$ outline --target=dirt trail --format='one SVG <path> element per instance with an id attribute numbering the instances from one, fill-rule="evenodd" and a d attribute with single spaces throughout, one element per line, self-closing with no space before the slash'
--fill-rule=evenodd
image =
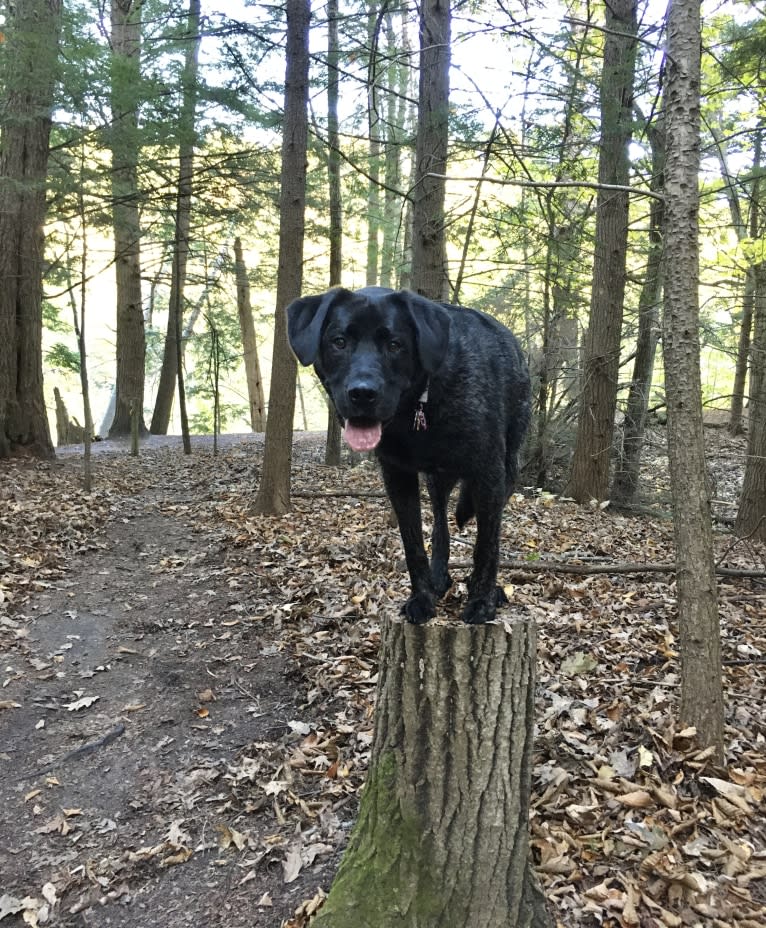
<path id="1" fill-rule="evenodd" d="M 75 558 L 66 576 L 28 603 L 28 633 L 22 650 L 3 655 L 3 698 L 16 705 L 0 717 L 0 897 L 36 897 L 44 907 L 43 885 L 53 882 L 59 897 L 46 924 L 142 926 L 274 926 L 293 911 L 302 894 L 315 890 L 319 870 L 283 889 L 281 870 L 265 861 L 236 860 L 221 851 L 222 818 L 215 783 L 245 745 L 280 737 L 296 713 L 297 688 L 287 678 L 286 658 L 267 631 L 235 620 L 248 606 L 248 583 L 231 584 L 231 554 L 218 533 L 186 504 L 200 489 L 174 486 L 175 470 L 154 470 L 155 483 L 121 502 L 99 543 L 100 549 Z M 268 892 L 275 906 L 258 908 L 253 903 Z M 3 927 L 22 923 L 22 912 L 3 921 Z"/>

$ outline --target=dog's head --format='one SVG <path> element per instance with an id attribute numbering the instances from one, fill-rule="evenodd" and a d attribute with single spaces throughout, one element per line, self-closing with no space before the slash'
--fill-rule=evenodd
<path id="1" fill-rule="evenodd" d="M 403 398 L 436 371 L 446 357 L 449 334 L 449 314 L 442 306 L 411 292 L 371 287 L 354 292 L 339 288 L 318 296 L 303 297 L 288 305 L 288 335 L 291 347 L 301 364 L 313 365 L 345 426 L 345 439 L 355 451 L 368 451 L 378 444 L 384 427 L 395 415 Z"/>

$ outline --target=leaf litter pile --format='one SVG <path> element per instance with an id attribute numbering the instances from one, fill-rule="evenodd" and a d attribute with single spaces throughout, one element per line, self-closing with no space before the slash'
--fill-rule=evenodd
<path id="1" fill-rule="evenodd" d="M 262 448 L 258 440 L 231 442 L 216 457 L 198 441 L 191 459 L 172 448 L 150 445 L 137 460 L 107 448 L 96 457 L 94 494 L 80 491 L 79 460 L 5 465 L 0 475 L 0 874 L 0 923 L 6 925 L 237 926 L 303 928 L 322 904 L 355 817 L 372 744 L 380 626 L 408 594 L 403 557 L 374 464 L 336 471 L 322 465 L 322 438 L 308 435 L 295 441 L 292 513 L 269 519 L 252 513 Z M 551 910 L 562 926 L 703 926 L 753 928 L 766 926 L 766 710 L 766 551 L 721 530 L 716 534 L 720 602 L 726 697 L 727 765 L 719 769 L 675 720 L 680 684 L 669 520 L 626 516 L 541 494 L 518 494 L 504 515 L 501 577 L 513 609 L 536 620 L 538 628 L 536 732 L 531 829 L 532 852 Z M 471 526 L 453 541 L 454 586 L 440 608 L 452 618 L 459 613 L 473 540 Z"/>

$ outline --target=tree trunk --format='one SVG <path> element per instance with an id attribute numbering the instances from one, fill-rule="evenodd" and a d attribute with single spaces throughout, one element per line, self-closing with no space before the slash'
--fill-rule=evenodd
<path id="1" fill-rule="evenodd" d="M 743 408 L 756 294 L 759 264 L 753 263 L 746 268 L 742 313 L 738 342 L 738 346 L 729 422 L 729 432 L 733 435 L 741 434 L 743 430 L 742 422 Z M 759 238 L 761 222 L 761 184 L 762 138 L 763 126 L 759 125 L 755 140 L 752 187 L 751 192 L 749 232 L 750 238 L 755 241 Z M 737 208 L 732 210 L 733 220 L 741 214 L 735 192 L 737 184 L 731 183 L 730 202 L 737 202 Z M 741 223 L 734 223 L 741 241 L 747 236 L 748 230 L 743 229 Z M 721 155 L 721 163 L 725 168 L 725 159 Z"/>
<path id="2" fill-rule="evenodd" d="M 578 283 L 585 225 L 591 214 L 591 205 L 577 206 L 566 191 L 550 189 L 541 197 L 540 204 L 546 223 L 543 292 L 542 342 L 537 372 L 533 363 L 531 371 L 535 385 L 535 426 L 530 432 L 525 470 L 535 481 L 535 486 L 545 487 L 559 429 L 553 417 L 557 397 L 578 391 L 579 356 Z M 558 182 L 572 175 L 573 168 L 581 159 L 582 143 L 575 130 L 577 112 L 581 111 L 583 86 L 586 81 L 583 60 L 587 54 L 589 29 L 579 30 L 582 37 L 576 38 L 573 27 L 574 58 L 564 77 L 567 82 L 562 98 L 564 102 L 554 179 Z M 526 110 L 526 102 L 531 92 L 530 87 L 536 80 L 538 62 L 531 56 L 525 70 L 523 124 L 528 132 L 531 122 Z M 526 198 L 529 192 L 523 189 L 521 214 L 527 216 Z M 525 264 L 529 264 L 528 232 L 524 239 Z M 535 340 L 527 320 L 527 342 Z M 524 303 L 529 306 L 532 301 L 527 292 Z M 526 137 L 522 135 L 521 146 L 529 144 Z"/>
<path id="3" fill-rule="evenodd" d="M 92 492 L 92 457 L 93 423 L 90 393 L 86 336 L 86 319 L 88 270 L 87 211 L 84 190 L 87 157 L 85 139 L 83 134 L 80 150 L 79 181 L 77 196 L 81 231 L 80 278 L 79 284 L 80 294 L 79 309 L 76 302 L 73 289 L 71 293 L 73 325 L 77 341 L 80 366 L 80 379 L 84 418 L 83 451 L 83 485 L 86 492 Z"/>
<path id="4" fill-rule="evenodd" d="M 490 167 L 494 146 L 500 126 L 500 117 L 498 113 L 483 152 L 481 173 L 476 185 L 461 250 L 461 255 L 450 297 L 451 302 L 460 305 L 461 291 L 466 270 L 477 214 L 483 198 L 483 184 Z"/>
<path id="5" fill-rule="evenodd" d="M 70 414 L 58 387 L 54 387 L 54 400 L 55 404 L 57 447 L 80 444 L 85 441 L 86 428 L 78 423 Z"/>
<path id="6" fill-rule="evenodd" d="M 639 299 L 639 324 L 636 353 L 622 432 L 622 442 L 611 495 L 615 503 L 627 503 L 633 500 L 638 488 L 641 454 L 660 327 L 659 308 L 662 291 L 662 265 L 664 210 L 664 200 L 654 199 L 650 203 L 649 242 L 646 271 Z M 656 125 L 647 129 L 652 149 L 652 172 L 651 189 L 662 193 L 664 184 L 665 142 L 664 118 L 661 114 Z"/>
<path id="7" fill-rule="evenodd" d="M 62 10 L 60 0 L 20 0 L 7 8 L 5 27 L 8 34 L 0 83 L 4 97 L 0 106 L 0 300 L 0 459 L 19 452 L 47 459 L 54 456 L 43 390 L 42 361 L 42 284 L 44 268 L 44 223 L 46 212 L 46 182 L 51 122 Z"/>
<path id="8" fill-rule="evenodd" d="M 368 0 L 367 11 L 368 47 L 370 51 L 369 76 L 367 89 L 368 105 L 368 174 L 366 286 L 377 285 L 380 253 L 381 207 L 380 174 L 381 151 L 380 124 L 376 84 L 376 52 L 378 44 L 379 4 L 374 0 Z"/>
<path id="9" fill-rule="evenodd" d="M 140 432 L 145 433 L 143 413 L 145 367 L 145 336 L 141 289 L 139 192 L 138 183 L 139 139 L 138 116 L 138 89 L 141 81 L 140 60 L 142 0 L 111 0 L 112 52 L 111 97 L 112 187 L 117 309 L 116 314 L 116 397 L 114 418 L 109 430 L 109 438 L 131 435 L 131 409 L 138 410 Z"/>
<path id="10" fill-rule="evenodd" d="M 287 15 L 285 106 L 282 148 L 279 250 L 273 357 L 262 476 L 254 507 L 257 512 L 276 515 L 285 513 L 290 507 L 290 475 L 297 364 L 288 344 L 286 310 L 288 303 L 300 296 L 302 284 L 305 216 L 307 139 L 308 135 L 308 97 L 310 0 L 287 0 Z"/>
<path id="11" fill-rule="evenodd" d="M 339 467 L 341 463 L 342 437 L 342 426 L 337 414 L 331 404 L 328 404 L 327 432 L 325 449 L 324 462 L 326 466 Z"/>
<path id="12" fill-rule="evenodd" d="M 729 420 L 728 427 L 729 433 L 735 436 L 743 433 L 743 415 L 744 399 L 750 355 L 755 295 L 755 283 L 757 271 L 753 264 L 746 268 L 738 344 Z"/>
<path id="13" fill-rule="evenodd" d="M 337 287 L 342 283 L 342 251 L 343 235 L 339 119 L 338 111 L 339 97 L 339 79 L 338 0 L 328 0 L 327 12 L 328 22 L 328 178 L 330 213 L 330 252 L 329 287 Z M 332 404 L 328 403 L 328 414 L 324 462 L 329 466 L 339 466 L 341 458 L 341 426 Z"/>
<path id="14" fill-rule="evenodd" d="M 555 199 L 551 193 L 546 199 L 546 214 L 548 218 L 548 229 L 543 298 L 542 343 L 536 372 L 533 367 L 537 388 L 535 392 L 535 427 L 530 439 L 528 472 L 534 475 L 536 486 L 545 487 L 549 467 L 555 448 L 556 429 L 554 415 L 558 398 L 574 388 L 576 381 L 571 372 L 577 370 L 578 329 L 574 280 L 577 273 L 581 242 L 580 224 L 556 219 L 557 210 L 561 213 L 561 207 L 554 208 Z"/>
<path id="15" fill-rule="evenodd" d="M 397 10 L 386 9 L 385 14 L 386 39 L 389 58 L 387 80 L 388 89 L 386 108 L 385 179 L 381 256 L 380 285 L 396 289 L 401 265 L 404 233 L 404 220 L 405 202 L 400 192 L 402 184 L 402 152 L 407 133 L 407 102 L 409 95 L 409 86 L 411 51 L 406 10 L 402 8 Z"/>
<path id="16" fill-rule="evenodd" d="M 237 304 L 243 348 L 249 404 L 251 429 L 255 432 L 264 432 L 266 423 L 264 391 L 260 368 L 257 344 L 250 299 L 250 287 L 242 251 L 241 241 L 238 236 L 234 241 L 235 263 L 235 273 L 237 288 Z"/>
<path id="17" fill-rule="evenodd" d="M 595 250 L 589 324 L 585 339 L 584 375 L 572 469 L 567 493 L 580 502 L 605 498 L 608 492 L 610 463 L 616 406 L 625 285 L 629 211 L 628 191 L 599 190 L 597 197 Z M 617 0 L 606 5 L 606 30 L 601 88 L 601 133 L 598 183 L 627 186 L 629 179 L 629 147 L 632 135 L 632 101 L 635 70 L 637 21 L 636 16 L 637 0 Z"/>
<path id="18" fill-rule="evenodd" d="M 182 329 L 185 284 L 190 241 L 191 209 L 193 186 L 194 156 L 196 140 L 195 114 L 198 91 L 198 67 L 201 38 L 200 31 L 200 0 L 189 0 L 186 53 L 182 78 L 182 104 L 179 119 L 179 166 L 170 290 L 168 312 L 168 321 L 161 372 L 150 430 L 152 434 L 167 435 L 178 374 L 178 361 L 177 332 Z"/>
<path id="19" fill-rule="evenodd" d="M 416 142 L 415 176 L 412 190 L 413 210 L 411 289 L 431 299 L 447 300 L 449 292 L 445 231 L 445 204 L 447 159 L 449 134 L 449 88 L 451 16 L 450 0 L 424 0 L 420 5 L 420 55 L 418 119 Z"/>
<path id="20" fill-rule="evenodd" d="M 668 414 L 668 443 L 676 554 L 676 584 L 681 664 L 680 724 L 695 727 L 700 745 L 714 748 L 716 761 L 723 762 L 723 700 L 720 637 L 709 494 L 705 463 L 702 418 L 699 335 L 699 264 L 698 225 L 700 141 L 700 8 L 698 0 L 674 0 L 668 12 L 667 69 L 664 106 L 667 135 L 666 183 L 665 290 L 663 345 Z"/>
<path id="21" fill-rule="evenodd" d="M 754 337 L 751 352 L 748 443 L 745 473 L 735 528 L 735 532 L 740 536 L 748 536 L 766 542 L 766 265 L 760 264 L 755 268 Z"/>
<path id="22" fill-rule="evenodd" d="M 529 863 L 528 834 L 534 695 L 535 629 L 532 621 L 520 620 L 474 627 L 452 624 L 410 625 L 395 618 L 383 627 L 374 738 L 369 772 L 356 825 L 327 900 L 314 922 L 314 928 L 541 928 L 552 925 Z"/>

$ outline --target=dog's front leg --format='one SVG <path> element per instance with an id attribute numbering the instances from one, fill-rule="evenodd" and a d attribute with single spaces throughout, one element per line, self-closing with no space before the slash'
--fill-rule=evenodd
<path id="1" fill-rule="evenodd" d="M 423 538 L 418 479 L 417 475 L 382 463 L 382 471 L 387 492 L 397 518 L 411 582 L 412 592 L 402 609 L 403 613 L 411 624 L 423 624 L 435 615 L 435 593 Z"/>

